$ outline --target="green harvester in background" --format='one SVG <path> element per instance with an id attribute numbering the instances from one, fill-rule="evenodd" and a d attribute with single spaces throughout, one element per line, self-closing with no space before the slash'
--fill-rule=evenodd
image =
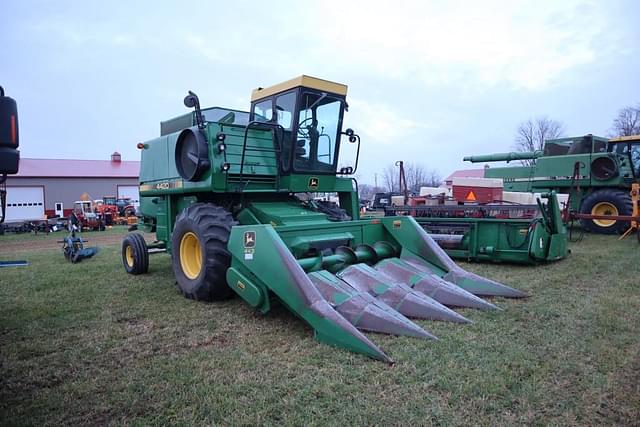
<path id="1" fill-rule="evenodd" d="M 391 363 L 391 359 L 360 331 L 371 331 L 435 339 L 406 316 L 463 323 L 470 321 L 448 307 L 497 308 L 478 296 L 524 297 L 522 292 L 459 268 L 410 216 L 360 220 L 356 180 L 350 177 L 357 169 L 361 138 L 350 129 L 342 130 L 343 115 L 347 108 L 347 86 L 305 75 L 274 86 L 253 90 L 250 113 L 217 107 L 201 109 L 196 95 L 190 91 L 184 102 L 192 112 L 161 123 L 161 136 L 137 146 L 141 152 L 139 229 L 155 234 L 155 243 L 148 245 L 141 233 L 129 233 L 121 244 L 124 269 L 134 275 L 148 272 L 150 249 L 165 249 L 170 252 L 177 285 L 184 296 L 198 300 L 218 300 L 236 294 L 264 314 L 276 303 L 282 304 L 313 327 L 317 340 Z M 329 192 L 338 194 L 339 205 L 314 201 L 310 193 Z M 349 163 L 341 158 L 338 169 L 340 149 L 345 142 L 354 154 Z"/>
<path id="2" fill-rule="evenodd" d="M 486 178 L 503 178 L 505 191 L 546 193 L 552 191 L 569 194 L 570 208 L 573 212 L 584 214 L 599 215 L 627 216 L 632 214 L 632 206 L 630 194 L 632 184 L 640 179 L 640 136 L 632 136 L 609 139 L 590 135 L 579 137 L 547 140 L 542 151 L 503 153 L 465 157 L 463 160 L 475 163 L 522 160 L 531 160 L 532 164 L 527 166 L 505 167 L 487 167 L 484 174 Z M 581 219 L 583 228 L 592 232 L 610 234 L 622 233 L 629 228 L 629 222 L 612 219 Z"/>

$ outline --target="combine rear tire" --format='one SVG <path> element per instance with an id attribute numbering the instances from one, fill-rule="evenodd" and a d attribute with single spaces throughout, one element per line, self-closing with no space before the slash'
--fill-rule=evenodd
<path id="1" fill-rule="evenodd" d="M 185 209 L 178 214 L 172 236 L 172 264 L 178 287 L 185 297 L 192 299 L 208 301 L 224 299 L 232 296 L 233 292 L 226 283 L 226 270 L 230 267 L 231 256 L 227 248 L 229 237 L 233 223 L 233 219 L 230 213 L 221 207 L 205 203 L 197 203 Z"/>
<path id="2" fill-rule="evenodd" d="M 580 210 L 584 214 L 601 215 L 631 215 L 631 202 L 629 194 L 623 190 L 607 189 L 592 192 L 584 198 Z M 598 219 L 582 219 L 581 223 L 584 230 L 601 234 L 616 234 L 623 233 L 629 226 L 629 222 L 625 221 Z"/>
<path id="3" fill-rule="evenodd" d="M 149 255 L 147 246 L 143 236 L 138 233 L 129 233 L 124 239 L 122 245 L 122 259 L 124 267 L 127 273 L 135 275 L 148 273 L 149 263 Z"/>

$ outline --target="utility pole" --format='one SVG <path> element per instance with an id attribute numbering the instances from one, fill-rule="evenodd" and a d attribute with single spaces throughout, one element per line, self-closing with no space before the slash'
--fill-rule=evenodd
<path id="1" fill-rule="evenodd" d="M 374 173 L 374 190 L 377 191 L 378 186 L 377 182 L 377 178 L 378 174 L 376 173 Z"/>

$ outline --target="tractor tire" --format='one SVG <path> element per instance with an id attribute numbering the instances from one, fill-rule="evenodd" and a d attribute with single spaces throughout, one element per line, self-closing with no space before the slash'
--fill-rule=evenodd
<path id="1" fill-rule="evenodd" d="M 579 211 L 584 214 L 605 215 L 631 215 L 631 200 L 629 194 L 623 190 L 611 189 L 596 190 L 584 198 Z M 628 229 L 629 225 L 628 221 L 588 219 L 581 219 L 582 228 L 586 231 L 601 234 L 618 234 L 622 233 Z"/>
<path id="2" fill-rule="evenodd" d="M 172 235 L 172 265 L 179 290 L 186 298 L 204 301 L 222 300 L 233 296 L 233 292 L 226 282 L 226 272 L 230 265 L 231 255 L 227 248 L 230 232 L 234 222 L 230 213 L 221 207 L 207 203 L 197 203 L 179 212 Z"/>
<path id="3" fill-rule="evenodd" d="M 143 236 L 139 233 L 129 233 L 124 239 L 122 243 L 122 252 L 121 250 L 123 264 L 126 272 L 134 275 L 145 274 L 148 272 L 149 262 L 149 255 L 147 246 Z"/>

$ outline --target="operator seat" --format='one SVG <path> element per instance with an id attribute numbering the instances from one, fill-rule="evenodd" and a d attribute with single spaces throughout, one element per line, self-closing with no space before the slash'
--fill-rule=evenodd
<path id="1" fill-rule="evenodd" d="M 296 157 L 302 157 L 306 155 L 306 149 L 304 148 L 306 144 L 306 140 L 297 140 L 296 145 L 295 153 Z"/>

